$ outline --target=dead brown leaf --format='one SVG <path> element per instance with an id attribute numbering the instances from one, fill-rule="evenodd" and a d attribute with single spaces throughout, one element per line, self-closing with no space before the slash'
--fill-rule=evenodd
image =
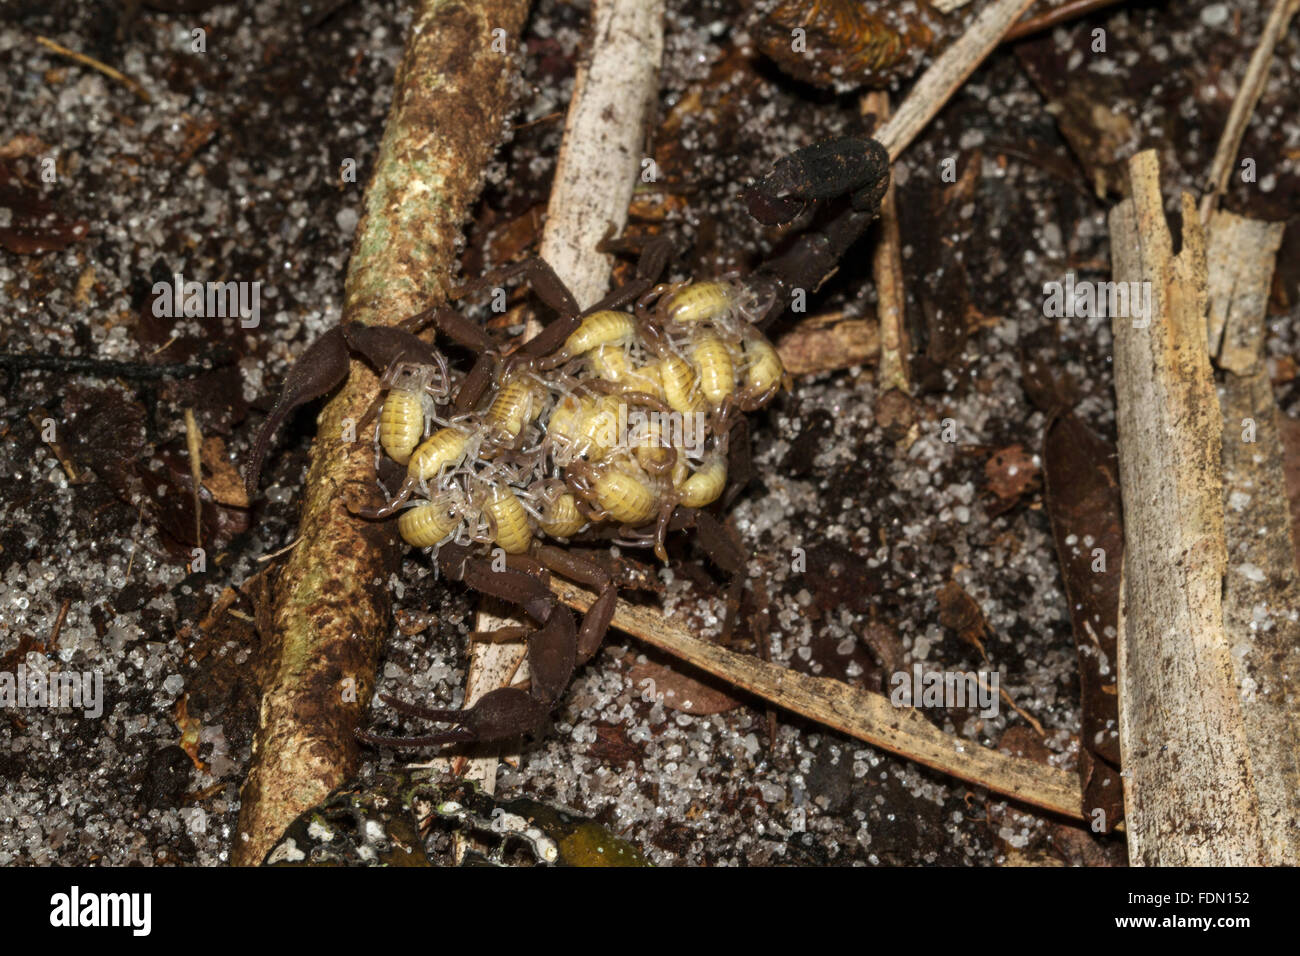
<path id="1" fill-rule="evenodd" d="M 671 710 L 690 714 L 707 715 L 725 712 L 739 706 L 741 701 L 722 690 L 708 685 L 665 666 L 652 663 L 643 663 L 633 668 L 628 677 L 638 691 L 646 692 Z M 643 683 L 648 680 L 652 683 L 643 687 Z"/>

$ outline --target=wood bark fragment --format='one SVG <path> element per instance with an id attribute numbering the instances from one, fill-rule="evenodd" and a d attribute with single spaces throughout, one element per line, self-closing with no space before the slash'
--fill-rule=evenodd
<path id="1" fill-rule="evenodd" d="M 1226 318 L 1220 366 L 1227 370 L 1222 386 L 1224 506 L 1228 571 L 1223 590 L 1223 612 L 1258 796 L 1266 863 L 1296 867 L 1300 858 L 1300 702 L 1295 690 L 1300 684 L 1300 580 L 1291 525 L 1278 414 L 1264 360 L 1266 298 L 1284 224 L 1259 223 L 1217 210 L 1212 217 L 1210 247 L 1232 248 L 1232 256 L 1210 257 L 1209 290 L 1212 318 L 1216 312 Z"/>
<path id="2" fill-rule="evenodd" d="M 681 627 L 663 617 L 658 609 L 619 602 L 612 625 L 670 654 L 778 706 L 875 746 L 1020 802 L 1081 820 L 1082 797 L 1078 780 L 1072 772 L 1002 753 L 944 733 L 914 708 L 894 706 L 886 695 L 855 688 L 841 681 L 810 676 L 694 638 Z M 596 595 L 568 582 L 552 580 L 552 588 L 567 605 L 585 611 Z"/>
<path id="3" fill-rule="evenodd" d="M 996 0 L 975 17 L 962 35 L 942 53 L 918 80 L 886 126 L 877 132 L 875 138 L 887 148 L 891 162 L 897 158 L 978 66 L 997 46 L 1004 35 L 1036 0 Z"/>
<path id="4" fill-rule="evenodd" d="M 1282 240 L 1285 224 L 1260 222 L 1217 210 L 1210 219 L 1207 258 L 1209 286 L 1208 299 L 1208 347 L 1219 368 L 1241 375 L 1251 373 L 1258 364 L 1266 308 L 1276 255 Z"/>
<path id="5" fill-rule="evenodd" d="M 1275 2 L 1233 103 L 1207 177 L 1207 189 L 1201 200 L 1200 213 L 1202 223 L 1208 225 L 1211 215 L 1225 191 L 1230 174 L 1251 116 L 1264 87 L 1276 44 L 1286 32 L 1291 19 L 1300 7 L 1300 0 L 1275 0 Z"/>
<path id="6" fill-rule="evenodd" d="M 843 317 L 841 312 L 805 318 L 780 336 L 774 344 L 787 371 L 792 375 L 805 375 L 874 363 L 879 359 L 880 351 L 879 325 L 874 318 L 852 319 Z"/>
<path id="7" fill-rule="evenodd" d="M 1182 249 L 1175 256 L 1164 213 L 1155 151 L 1147 150 L 1128 161 L 1133 195 L 1112 209 L 1109 220 L 1115 281 L 1143 283 L 1150 291 L 1150 311 L 1145 323 L 1122 309 L 1112 316 L 1121 487 L 1124 511 L 1125 552 L 1119 633 L 1120 723 L 1130 861 L 1136 865 L 1250 865 L 1264 862 L 1258 803 L 1221 601 L 1226 562 L 1221 471 L 1221 424 L 1206 342 L 1207 293 L 1204 240 L 1193 197 L 1184 193 Z"/>
<path id="8" fill-rule="evenodd" d="M 612 257 L 595 251 L 608 229 L 621 234 L 646 150 L 646 137 L 657 101 L 658 80 L 663 44 L 663 0 L 596 0 L 592 13 L 590 56 L 579 63 L 539 253 L 568 287 L 581 307 L 588 308 L 606 294 L 612 272 Z M 528 677 L 525 643 L 483 643 L 472 645 L 464 705 L 468 707 L 490 690 Z M 486 792 L 493 793 L 499 757 L 494 747 L 489 752 L 454 764 L 452 768 L 479 782 Z M 490 631 L 526 624 L 499 602 L 485 601 L 476 619 L 476 630 Z M 530 318 L 526 339 L 541 330 L 536 320 Z"/>
<path id="9" fill-rule="evenodd" d="M 290 821 L 323 798 L 355 771 L 359 752 L 353 733 L 372 694 L 378 658 L 391 612 L 387 581 L 397 566 L 397 545 L 390 524 L 371 524 L 352 517 L 341 504 L 340 491 L 351 483 L 374 484 L 373 450 L 367 441 L 341 442 L 346 422 L 359 422 L 376 394 L 377 378 L 356 361 L 348 381 L 320 414 L 300 523 L 299 540 L 276 583 L 270 642 L 274 661 L 261 704 L 251 767 L 244 787 L 234 863 L 258 864 Z M 393 324 L 439 300 L 440 283 L 455 261 L 457 240 L 512 101 L 513 54 L 493 51 L 494 30 L 503 29 L 514 50 L 528 10 L 527 0 L 490 0 L 472 5 L 423 0 L 414 13 L 374 174 L 368 185 L 345 288 L 344 320 L 370 324 Z"/>

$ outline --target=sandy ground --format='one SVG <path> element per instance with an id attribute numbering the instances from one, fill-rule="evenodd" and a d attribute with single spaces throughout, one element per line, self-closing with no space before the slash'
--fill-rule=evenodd
<path id="1" fill-rule="evenodd" d="M 277 446 L 252 514 L 209 499 L 203 506 L 206 569 L 195 572 L 183 409 L 191 407 L 217 461 L 241 461 L 290 360 L 339 317 L 343 275 L 365 178 L 377 151 L 406 19 L 397 5 L 363 0 L 305 27 L 296 4 L 217 5 L 197 14 L 52 2 L 9 5 L 0 26 L 0 156 L 15 179 L 0 184 L 0 227 L 88 228 L 58 251 L 24 255 L 0 248 L 0 352 L 129 362 L 98 371 L 0 370 L 0 666 L 101 673 L 103 715 L 33 708 L 0 711 L 0 864 L 219 864 L 228 860 L 255 713 L 259 647 L 246 600 L 209 619 L 215 601 L 262 569 L 258 559 L 290 543 L 313 421 L 303 413 Z M 1007 507 L 988 490 L 985 461 L 1008 445 L 1038 451 L 1044 420 L 1021 390 L 1022 354 L 1069 373 L 1082 394 L 1078 412 L 1099 434 L 1114 437 L 1108 320 L 1045 318 L 1040 287 L 1072 269 L 1107 277 L 1106 210 L 1057 129 L 1044 85 L 1029 81 L 1022 56 L 1004 50 L 979 72 L 897 169 L 909 302 L 926 358 L 909 429 L 881 413 L 870 367 L 806 377 L 754 421 L 757 478 L 732 511 L 771 614 L 774 660 L 877 690 L 894 666 L 970 670 L 984 666 L 976 649 L 940 625 L 936 591 L 953 579 L 978 601 L 992 631 L 986 650 L 1006 692 L 1046 728 L 1043 739 L 1007 707 L 991 720 L 957 709 L 931 715 L 948 732 L 1073 768 L 1079 722 L 1073 639 L 1040 488 L 1031 486 Z M 711 716 L 677 712 L 644 697 L 637 667 L 669 662 L 620 633 L 575 679 L 548 734 L 500 777 L 502 791 L 570 805 L 639 844 L 655 864 L 984 864 L 1028 859 L 1096 863 L 1122 861 L 1122 845 L 1018 807 L 806 722 L 768 715 L 752 700 Z M 678 277 L 753 265 L 766 251 L 736 197 L 741 185 L 789 149 L 856 126 L 857 100 L 794 83 L 765 61 L 746 68 L 744 16 L 730 3 L 673 4 L 660 102 L 677 135 L 656 154 L 679 198 L 645 197 L 694 248 L 674 266 Z M 1263 16 L 1215 3 L 1144 5 L 1046 35 L 1023 54 L 1090 92 L 1107 91 L 1115 157 L 1159 145 L 1168 189 L 1199 185 Z M 518 121 L 535 121 L 500 152 L 468 237 L 467 272 L 493 264 L 510 226 L 545 201 L 569 90 L 586 11 L 547 0 L 530 22 Z M 411 699 L 459 704 L 474 598 L 435 581 L 426 557 L 412 553 L 391 581 L 398 616 L 382 667 L 381 689 Z M 1259 159 L 1259 182 L 1233 185 L 1226 205 L 1270 219 L 1298 217 L 1300 42 L 1286 39 L 1241 155 Z M 261 324 L 153 317 L 151 287 L 178 272 L 191 279 L 262 281 Z M 658 601 L 709 637 L 718 633 L 722 582 L 680 541 Z M 812 303 L 811 311 L 873 315 L 869 240 Z M 36 46 L 36 33 L 117 66 L 148 89 L 148 104 L 116 81 Z M 1294 305 L 1272 317 L 1270 350 L 1280 365 L 1295 352 Z M 32 418 L 53 421 L 70 460 L 94 478 L 73 484 Z M 1297 302 L 1294 228 L 1279 261 L 1280 302 Z M 961 202 L 936 186 L 946 157 L 966 179 Z M 170 379 L 139 377 L 139 366 L 164 362 L 188 368 Z M 1287 411 L 1300 406 L 1294 366 L 1277 391 Z M 360 183 L 340 186 L 336 170 L 346 157 L 358 161 Z M 1090 29 L 1106 28 L 1109 55 L 1090 53 Z M 742 622 L 731 643 L 754 651 L 754 628 Z M 190 52 L 194 26 L 206 29 L 206 53 Z M 793 548 L 807 552 L 807 573 L 790 571 Z M 53 157 L 57 181 L 42 183 L 42 159 Z M 396 758 L 371 753 L 371 770 Z M 941 438 L 949 418 L 960 440 Z"/>

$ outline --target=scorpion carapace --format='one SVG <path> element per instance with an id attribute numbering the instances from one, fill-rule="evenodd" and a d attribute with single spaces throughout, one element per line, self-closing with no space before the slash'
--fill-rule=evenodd
<path id="1" fill-rule="evenodd" d="M 760 329 L 782 312 L 797 289 L 815 290 L 875 215 L 889 175 L 886 151 L 872 139 L 850 137 L 809 146 L 783 159 L 748 192 L 751 214 L 764 223 L 790 222 L 810 203 L 848 195 L 849 203 L 819 232 L 801 235 L 790 249 L 747 276 L 660 284 L 673 247 L 660 237 L 642 246 L 634 278 L 584 312 L 554 272 L 540 258 L 513 264 L 454 293 L 455 298 L 520 275 L 558 316 L 535 338 L 512 351 L 495 344 L 479 325 L 447 308 L 430 309 L 390 329 L 343 323 L 317 340 L 290 371 L 280 397 L 256 441 L 246 478 L 254 487 L 272 434 L 293 409 L 328 392 L 345 380 L 353 352 L 383 373 L 375 431 L 379 472 L 396 476 L 378 508 L 351 503 L 353 513 L 370 520 L 393 518 L 404 541 L 430 551 L 441 574 L 520 607 L 536 626 L 527 635 L 530 686 L 496 689 L 465 710 L 428 709 L 384 697 L 398 712 L 452 725 L 451 730 L 417 738 L 385 738 L 361 732 L 367 742 L 409 748 L 506 738 L 542 728 L 578 666 L 595 654 L 612 617 L 617 597 L 616 580 L 606 569 L 548 541 L 611 535 L 620 544 L 651 547 L 666 562 L 665 537 L 671 530 L 693 526 L 707 552 L 725 572 L 743 574 L 744 554 L 707 507 L 720 500 L 738 461 L 746 461 L 744 414 L 762 408 L 789 381 L 778 354 Z M 552 571 L 594 589 L 599 596 L 578 624 L 549 588 Z M 477 356 L 469 373 L 458 372 L 416 333 L 431 323 Z"/>

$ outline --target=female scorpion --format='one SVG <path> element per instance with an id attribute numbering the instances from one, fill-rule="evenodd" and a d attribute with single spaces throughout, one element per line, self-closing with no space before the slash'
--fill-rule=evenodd
<path id="1" fill-rule="evenodd" d="M 784 158 L 748 191 L 749 213 L 765 225 L 791 222 L 810 203 L 848 196 L 843 209 L 747 277 L 659 285 L 673 248 L 660 237 L 643 245 L 633 279 L 584 312 L 545 261 L 535 258 L 511 265 L 454 292 L 454 299 L 522 275 L 558 317 L 513 353 L 497 346 L 480 326 L 447 308 L 431 308 L 392 328 L 343 323 L 313 343 L 289 372 L 280 396 L 255 442 L 245 480 L 254 489 L 274 430 L 294 409 L 331 391 L 346 378 L 354 352 L 381 372 L 384 396 L 376 427 L 380 475 L 404 468 L 395 492 L 379 508 L 352 507 L 362 519 L 397 517 L 398 533 L 411 545 L 431 550 L 439 571 L 483 593 L 515 603 L 537 626 L 527 636 L 530 686 L 495 689 L 466 710 L 432 709 L 384 697 L 399 712 L 453 726 L 425 737 L 385 738 L 362 732 L 363 741 L 409 748 L 501 739 L 541 730 L 575 670 L 598 650 L 618 599 L 615 581 L 604 569 L 546 541 L 612 535 L 623 544 L 651 546 L 665 562 L 664 539 L 670 530 L 694 526 L 711 557 L 728 573 L 742 574 L 744 557 L 709 510 L 744 461 L 746 439 L 731 440 L 740 417 L 767 404 L 789 378 L 762 329 L 783 311 L 797 290 L 815 291 L 876 214 L 890 174 L 885 150 L 869 137 L 851 137 L 814 144 Z M 595 589 L 599 596 L 579 624 L 547 587 L 551 571 Z M 416 335 L 430 323 L 477 356 L 468 374 L 449 370 L 445 357 Z M 626 251 L 626 242 L 603 244 L 602 251 Z"/>

